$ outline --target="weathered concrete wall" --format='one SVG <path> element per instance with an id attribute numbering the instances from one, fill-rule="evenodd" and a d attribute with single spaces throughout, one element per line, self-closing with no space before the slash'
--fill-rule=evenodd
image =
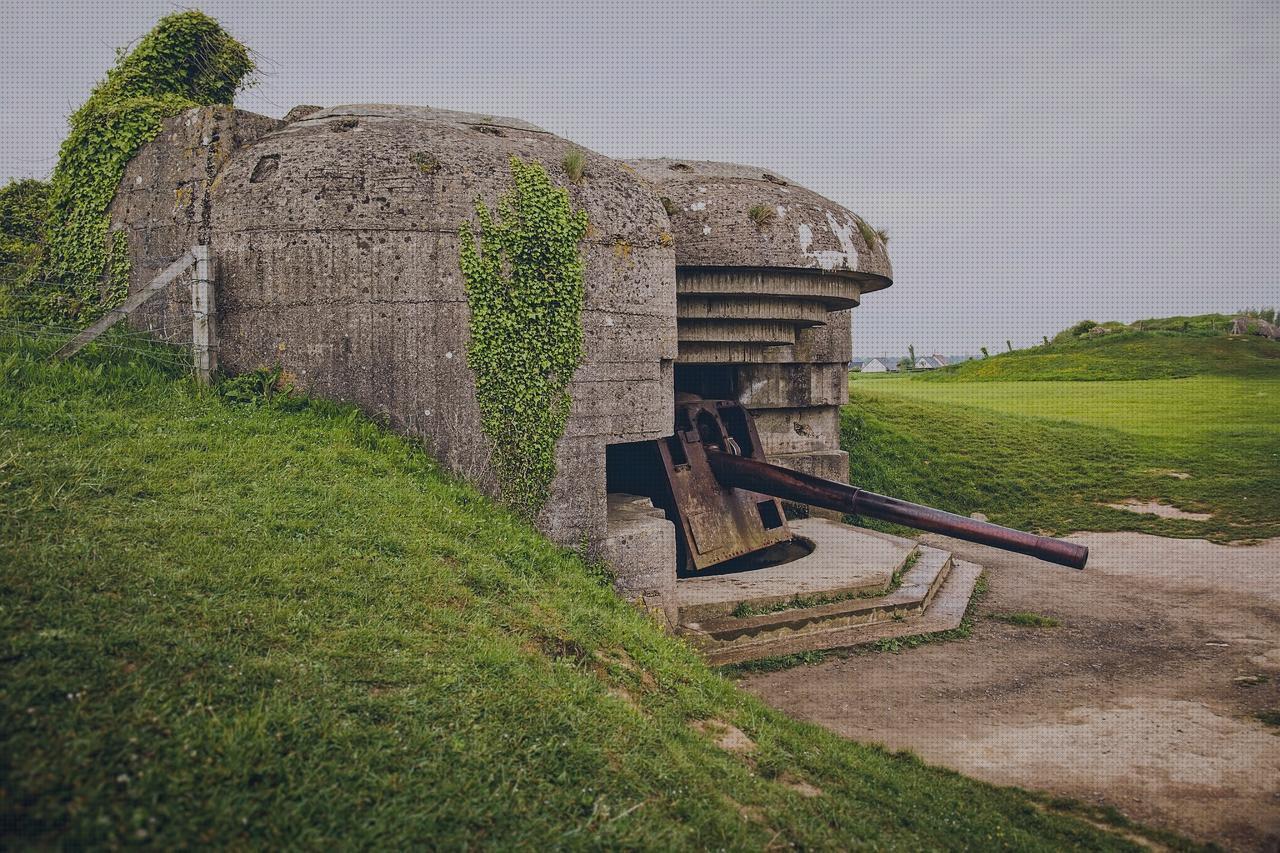
<path id="1" fill-rule="evenodd" d="M 281 121 L 228 107 L 211 107 L 190 110 L 165 122 L 161 133 L 129 162 L 108 214 L 112 230 L 127 231 L 133 286 L 144 284 L 191 246 L 210 243 L 213 205 L 210 190 L 219 172 L 238 150 L 282 125 Z M 190 298 L 182 287 L 169 287 L 163 296 L 147 301 L 130 320 L 136 327 L 148 329 L 175 343 L 190 343 Z"/>
<path id="2" fill-rule="evenodd" d="M 671 226 L 660 203 L 637 178 L 609 159 L 588 151 L 583 182 L 570 182 L 560 163 L 577 146 L 523 122 L 426 108 L 364 105 L 313 111 L 288 124 L 227 110 L 197 110 L 179 117 L 131 163 L 117 205 L 119 219 L 148 250 L 160 245 L 175 251 L 206 234 L 215 259 L 223 367 L 233 371 L 278 363 L 306 390 L 385 416 L 396 429 L 421 438 L 441 462 L 485 488 L 494 489 L 487 442 L 480 429 L 472 372 L 466 363 L 469 313 L 459 266 L 459 227 L 472 220 L 477 196 L 492 208 L 510 185 L 510 157 L 541 163 L 590 219 L 591 227 L 582 248 L 585 260 L 584 361 L 570 387 L 573 403 L 565 435 L 557 447 L 558 475 L 539 526 L 562 543 L 599 542 L 606 533 L 604 445 L 667 436 L 673 423 L 672 361 L 676 356 L 674 251 L 665 237 Z M 166 194 L 195 180 L 201 189 L 192 214 L 180 205 L 165 240 L 152 239 Z M 233 147 L 223 130 L 214 149 L 202 129 L 210 125 L 270 131 L 239 136 Z M 144 265 L 136 269 L 135 285 L 149 278 Z"/>

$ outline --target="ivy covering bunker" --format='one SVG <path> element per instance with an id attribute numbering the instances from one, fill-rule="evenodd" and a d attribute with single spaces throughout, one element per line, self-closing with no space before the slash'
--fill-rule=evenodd
<path id="1" fill-rule="evenodd" d="M 567 422 L 571 404 L 568 385 L 583 356 L 582 310 L 584 299 L 584 263 L 578 247 L 588 228 L 586 212 L 573 210 L 566 189 L 554 186 L 542 165 L 510 159 L 514 187 L 498 200 L 496 215 L 479 199 L 475 207 L 479 228 L 478 246 L 470 224 L 462 225 L 460 259 L 470 313 L 470 337 L 466 358 L 475 375 L 482 430 L 493 446 L 493 465 L 503 499 L 525 517 L 534 518 L 548 499 L 556 470 L 555 450 Z"/>

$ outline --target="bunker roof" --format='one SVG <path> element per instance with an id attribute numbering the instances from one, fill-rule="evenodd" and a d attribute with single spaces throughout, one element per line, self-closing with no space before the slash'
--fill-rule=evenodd
<path id="1" fill-rule="evenodd" d="M 671 219 L 678 266 L 689 267 L 739 267 L 807 270 L 857 279 L 863 292 L 879 290 L 892 284 L 892 269 L 884 242 L 867 223 L 850 210 L 779 175 L 758 167 L 730 163 L 662 158 L 627 161 L 663 201 Z"/>
<path id="2" fill-rule="evenodd" d="M 304 112 L 241 150 L 220 174 L 215 192 L 221 205 L 217 224 L 235 231 L 244 228 L 291 229 L 336 228 L 431 231 L 455 235 L 462 222 L 472 220 L 477 196 L 492 206 L 510 183 L 509 160 L 514 157 L 543 165 L 556 184 L 566 187 L 575 206 L 587 210 L 592 227 L 586 242 L 655 247 L 668 227 L 666 215 L 646 185 L 619 163 L 519 119 L 427 107 L 384 104 L 351 104 Z M 582 173 L 575 177 L 566 171 L 567 154 L 581 153 Z"/>

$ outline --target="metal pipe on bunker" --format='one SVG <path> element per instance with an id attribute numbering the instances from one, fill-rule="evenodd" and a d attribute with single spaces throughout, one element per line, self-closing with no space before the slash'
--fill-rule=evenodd
<path id="1" fill-rule="evenodd" d="M 1075 569 L 1083 569 L 1088 559 L 1088 548 L 1077 544 L 1004 527 L 871 492 L 738 455 L 709 448 L 707 460 L 716 478 L 722 485 L 751 490 L 783 499 L 851 514 L 861 515 L 1023 554 Z"/>

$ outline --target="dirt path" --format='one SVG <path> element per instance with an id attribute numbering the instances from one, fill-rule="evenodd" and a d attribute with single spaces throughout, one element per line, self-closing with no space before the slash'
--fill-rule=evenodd
<path id="1" fill-rule="evenodd" d="M 1280 539 L 1249 548 L 1131 534 L 1086 534 L 1071 538 L 1091 546 L 1090 568 L 1079 573 L 981 547 L 933 537 L 926 538 L 988 567 L 989 593 L 978 607 L 974 635 L 966 641 L 931 644 L 897 653 L 865 654 L 748 678 L 743 685 L 775 706 L 855 739 L 914 751 L 925 759 L 998 784 L 1011 784 L 1113 806 L 1136 819 L 1239 850 L 1280 850 L 1280 729 L 1262 724 L 1254 715 L 1264 709 L 1280 709 Z M 1030 611 L 1062 620 L 1057 628 L 1023 628 L 995 620 L 992 614 Z"/>

